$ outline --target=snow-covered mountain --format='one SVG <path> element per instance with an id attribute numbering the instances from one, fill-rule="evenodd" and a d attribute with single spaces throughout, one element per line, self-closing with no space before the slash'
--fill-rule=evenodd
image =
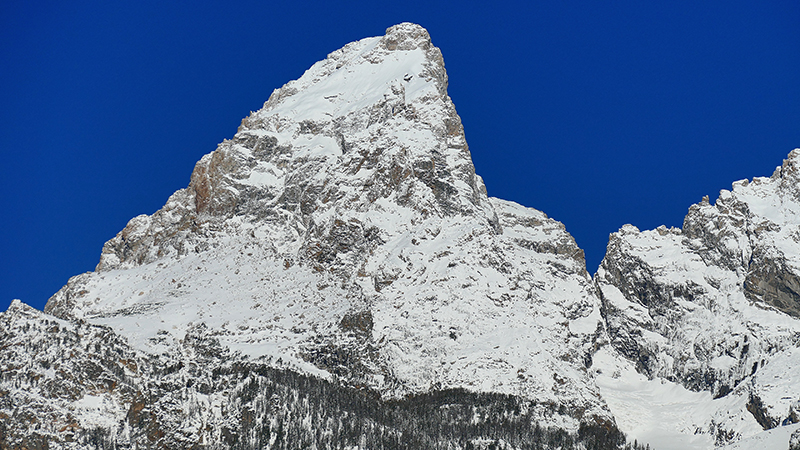
<path id="1" fill-rule="evenodd" d="M 664 382 L 671 383 L 669 404 L 683 403 L 674 413 L 682 418 L 673 425 L 660 424 L 660 432 L 707 433 L 711 443 L 721 444 L 777 426 L 800 422 L 800 240 L 800 149 L 794 150 L 770 178 L 759 177 L 734 183 L 732 191 L 722 190 L 713 206 L 707 197 L 689 209 L 682 229 L 661 228 L 642 232 L 629 224 L 610 237 L 607 253 L 595 277 L 603 302 L 603 312 L 612 346 L 639 374 L 661 382 L 642 386 L 642 393 L 652 397 Z M 624 401 L 615 409 L 614 393 L 605 393 L 617 417 L 617 409 L 626 408 Z M 649 426 L 634 416 L 632 426 Z M 605 380 L 610 389 L 616 384 L 611 380 Z M 700 439 L 698 449 L 709 444 Z M 683 391 L 680 386 L 703 396 Z"/>
<path id="2" fill-rule="evenodd" d="M 683 230 L 639 231 L 629 225 L 611 237 L 607 255 L 594 281 L 586 271 L 582 251 L 562 225 L 539 211 L 488 196 L 473 166 L 460 120 L 449 97 L 442 54 L 421 26 L 405 23 L 389 28 L 385 35 L 348 44 L 272 94 L 262 109 L 245 118 L 236 134 L 198 162 L 188 187 L 173 194 L 158 213 L 136 217 L 104 247 L 96 271 L 74 277 L 50 299 L 43 314 L 16 301 L 0 318 L 0 442 L 4 448 L 164 447 L 171 448 L 485 448 L 620 448 L 625 442 L 619 428 L 643 442 L 682 442 L 702 448 L 747 438 L 781 423 L 796 423 L 800 380 L 788 368 L 799 365 L 800 227 L 799 150 L 773 176 L 723 192 L 713 207 L 707 201 L 691 208 Z"/>

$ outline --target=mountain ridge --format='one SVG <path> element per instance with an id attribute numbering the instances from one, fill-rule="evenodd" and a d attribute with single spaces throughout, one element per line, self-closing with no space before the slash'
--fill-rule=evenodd
<path id="1" fill-rule="evenodd" d="M 295 371 L 377 394 L 385 403 L 441 391 L 507 395 L 526 403 L 525 423 L 562 431 L 588 449 L 592 442 L 579 440 L 589 427 L 600 426 L 605 432 L 591 438 L 618 449 L 620 385 L 643 375 L 698 392 L 710 391 L 727 403 L 688 424 L 677 424 L 674 433 L 699 432 L 699 445 L 723 444 L 792 418 L 793 402 L 778 398 L 796 386 L 791 378 L 776 390 L 745 370 L 756 359 L 771 374 L 770 358 L 784 366 L 793 364 L 797 320 L 773 309 L 764 314 L 768 327 L 719 347 L 696 347 L 698 336 L 710 342 L 720 330 L 701 327 L 689 340 L 671 331 L 716 315 L 717 292 L 734 295 L 738 304 L 786 303 L 785 280 L 793 280 L 793 271 L 738 271 L 730 262 L 728 242 L 687 215 L 688 231 L 660 229 L 646 233 L 627 225 L 611 236 L 607 256 L 594 278 L 587 273 L 582 251 L 560 223 L 531 208 L 489 197 L 473 166 L 460 120 L 447 93 L 447 78 L 441 53 L 419 25 L 401 24 L 388 29 L 385 36 L 350 43 L 273 93 L 262 109 L 245 118 L 236 134 L 198 162 L 188 187 L 173 194 L 162 209 L 150 216 L 138 216 L 104 246 L 96 271 L 78 275 L 48 301 L 45 311 L 71 324 L 87 324 L 118 333 L 142 359 L 164 357 L 173 363 L 153 363 L 153 373 L 168 372 L 181 363 L 180 396 L 218 396 L 208 409 L 185 403 L 195 421 L 222 420 L 214 408 L 239 404 L 228 392 L 190 386 L 188 378 L 206 376 L 188 369 L 206 352 L 221 373 L 244 375 L 228 366 L 242 360 Z M 103 391 L 121 425 L 108 425 L 108 436 L 128 442 L 169 442 L 181 427 L 157 413 L 144 420 L 137 408 L 152 409 L 163 389 L 154 387 L 153 400 L 131 400 L 129 394 Z M 652 241 L 636 247 L 637 235 L 682 249 L 684 236 L 706 242 L 685 250 L 712 271 L 711 281 L 659 279 L 654 273 L 684 262 L 637 256 L 639 246 L 652 254 Z M 775 221 L 769 210 L 764 231 L 754 226 L 752 233 L 792 233 L 793 220 Z M 229 446 L 219 422 L 207 432 L 189 427 L 205 441 Z M 772 239 L 759 248 L 768 267 L 776 267 Z M 797 149 L 774 178 L 796 174 Z M 624 419 L 619 428 L 632 435 L 649 436 Z M 111 359 L 105 363 L 109 372 L 124 370 L 125 363 Z M 706 202 L 689 210 L 702 218 L 710 206 Z M 714 214 L 726 217 L 727 193 Z M 676 298 L 680 298 L 683 316 L 671 316 Z M 726 230 L 734 236 L 741 221 L 730 220 Z M 776 198 L 793 194 L 790 180 Z M 202 342 L 202 350 L 184 350 L 189 342 Z M 8 317 L 24 311 L 16 302 Z M 682 361 L 689 346 L 697 355 Z M 742 319 L 740 326 L 749 330 L 754 322 Z M 725 415 L 747 422 L 744 428 Z M 38 378 L 59 378 L 49 372 Z"/>

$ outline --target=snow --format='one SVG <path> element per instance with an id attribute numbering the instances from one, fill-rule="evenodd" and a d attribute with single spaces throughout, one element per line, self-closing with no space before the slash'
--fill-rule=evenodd
<path id="1" fill-rule="evenodd" d="M 762 400 L 774 417 L 786 417 L 791 407 L 795 411 L 800 411 L 800 370 L 800 348 L 793 346 L 783 350 L 770 358 L 769 362 L 756 373 L 752 382 Z"/>
<path id="2" fill-rule="evenodd" d="M 96 427 L 114 428 L 118 425 L 120 417 L 124 417 L 126 410 L 114 400 L 111 396 L 106 394 L 96 395 L 91 395 L 87 394 L 70 405 L 70 409 L 73 409 L 75 414 L 80 418 L 81 426 L 86 429 L 90 429 Z"/>
<path id="3" fill-rule="evenodd" d="M 288 265 L 275 247 L 284 247 L 266 224 L 250 224 L 233 217 L 224 232 L 208 242 L 211 250 L 129 267 L 84 275 L 79 289 L 85 292 L 73 312 L 91 323 L 110 326 L 141 351 L 157 355 L 178 344 L 192 327 L 203 322 L 217 339 L 232 350 L 252 358 L 280 360 L 294 369 L 327 378 L 332 375 L 305 360 L 302 353 L 317 341 L 343 343 L 339 324 L 346 313 L 370 309 L 373 319 L 372 342 L 381 343 L 381 362 L 402 385 L 390 387 L 383 375 L 369 378 L 390 396 L 450 387 L 523 395 L 545 402 L 567 400 L 583 404 L 591 414 L 607 415 L 586 375 L 575 363 L 588 349 L 602 319 L 598 300 L 580 261 L 517 246 L 516 240 L 545 243 L 567 239 L 563 226 L 536 211 L 495 199 L 490 200 L 507 226 L 508 234 L 496 235 L 481 221 L 465 217 L 429 218 L 411 228 L 401 221 L 419 219 L 413 211 L 381 200 L 359 220 L 382 227 L 384 243 L 373 251 L 361 270 L 376 276 L 391 274 L 396 280 L 378 292 L 372 276 L 354 278 L 363 295 L 352 296 L 352 290 L 336 278 L 300 264 Z M 573 271 L 553 275 L 551 261 Z M 540 226 L 527 228 L 520 223 L 535 218 Z M 499 255 L 487 252 L 491 248 L 503 249 Z"/>
<path id="4" fill-rule="evenodd" d="M 716 357 L 711 361 L 710 365 L 711 367 L 721 371 L 725 371 L 731 369 L 736 365 L 737 361 L 736 359 L 728 355 L 721 355 Z"/>
<path id="5" fill-rule="evenodd" d="M 755 449 L 760 450 L 783 450 L 789 448 L 789 441 L 792 433 L 796 430 L 800 429 L 800 424 L 791 424 L 793 425 L 782 426 L 769 430 L 763 432 L 737 442 L 717 448 L 720 450 L 751 450 Z"/>
<path id="6" fill-rule="evenodd" d="M 677 384 L 662 379 L 651 380 L 636 371 L 629 362 L 606 346 L 594 355 L 592 368 L 596 374 L 596 381 L 602 395 L 607 402 L 617 422 L 618 427 L 628 435 L 629 442 L 649 443 L 652 448 L 660 450 L 704 450 L 713 447 L 713 439 L 707 434 L 695 434 L 695 430 L 703 426 L 703 419 L 712 400 L 709 392 L 692 392 Z"/>
<path id="7" fill-rule="evenodd" d="M 350 305 L 340 299 L 347 297 L 344 291 L 329 297 L 319 296 L 318 279 L 301 267 L 284 268 L 282 263 L 271 259 L 260 244 L 253 242 L 238 242 L 231 238 L 220 245 L 224 250 L 213 257 L 194 254 L 181 259 L 174 264 L 153 263 L 130 269 L 105 272 L 102 279 L 94 279 L 88 286 L 97 300 L 87 299 L 82 306 L 84 317 L 95 323 L 110 326 L 129 338 L 134 346 L 149 353 L 158 354 L 181 339 L 191 325 L 204 323 L 217 334 L 219 339 L 233 349 L 253 357 L 280 357 L 315 375 L 320 372 L 295 356 L 281 351 L 297 343 L 303 335 L 293 332 L 292 328 L 302 328 L 311 319 L 333 326 Z M 245 248 L 251 255 L 244 254 L 240 248 Z"/>
<path id="8" fill-rule="evenodd" d="M 262 164 L 254 169 L 249 175 L 248 179 L 239 180 L 240 183 L 251 186 L 258 187 L 276 185 L 280 183 L 282 174 L 280 170 L 275 170 L 276 168 L 271 164 Z"/>
<path id="9" fill-rule="evenodd" d="M 627 434 L 629 442 L 649 443 L 652 448 L 660 450 L 702 450 L 715 448 L 714 431 L 708 427 L 713 423 L 727 426 L 723 428 L 728 430 L 733 423 L 741 439 L 730 445 L 721 447 L 728 450 L 757 448 L 772 449 L 787 449 L 789 437 L 798 424 L 784 426 L 764 431 L 744 406 L 748 399 L 739 397 L 734 393 L 720 399 L 713 399 L 708 391 L 693 392 L 676 383 L 661 379 L 649 379 L 635 370 L 630 362 L 619 356 L 611 349 L 605 347 L 595 354 L 593 367 L 598 387 L 613 413 L 620 429 Z M 796 391 L 792 390 L 793 376 L 789 376 L 780 395 L 789 396 L 796 402 Z M 793 366 L 776 360 L 772 368 L 794 374 Z M 769 405 L 774 405 L 777 395 L 765 395 L 761 398 Z M 789 402 L 784 401 L 787 411 Z"/>
<path id="10" fill-rule="evenodd" d="M 279 107 L 263 109 L 259 114 L 281 115 L 291 117 L 293 122 L 299 123 L 306 120 L 317 121 L 330 120 L 331 117 L 341 117 L 368 109 L 383 99 L 388 88 L 401 83 L 404 87 L 404 102 L 412 102 L 428 94 L 433 85 L 432 81 L 420 76 L 428 62 L 424 49 L 417 49 L 409 51 L 394 51 L 380 57 L 379 63 L 373 62 L 380 51 L 377 47 L 381 38 L 367 38 L 350 45 L 340 53 L 335 51 L 326 60 L 316 63 L 299 79 L 289 83 L 283 88 L 300 93 L 283 98 Z M 406 82 L 409 74 L 411 78 Z"/>

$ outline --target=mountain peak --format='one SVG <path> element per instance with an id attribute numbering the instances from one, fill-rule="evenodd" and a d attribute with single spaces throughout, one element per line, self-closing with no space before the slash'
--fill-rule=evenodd
<path id="1" fill-rule="evenodd" d="M 585 369 L 601 323 L 600 304 L 586 270 L 582 251 L 560 223 L 535 210 L 488 197 L 481 178 L 476 175 L 460 119 L 447 92 L 447 78 L 441 53 L 419 25 L 399 24 L 382 37 L 362 39 L 342 47 L 273 93 L 263 108 L 244 119 L 236 134 L 198 162 L 188 187 L 173 194 L 162 209 L 151 216 L 138 216 L 105 245 L 96 272 L 76 276 L 47 303 L 48 313 L 112 327 L 142 351 L 160 355 L 202 322 L 225 346 L 251 357 L 274 357 L 300 370 L 371 388 L 385 398 L 442 389 L 463 389 L 524 395 L 544 405 L 560 402 L 570 406 L 557 413 L 575 429 L 584 418 L 610 419 Z M 544 418 L 555 414 L 544 409 L 537 412 Z"/>
<path id="2" fill-rule="evenodd" d="M 399 50 L 403 51 L 412 50 L 419 48 L 426 50 L 432 46 L 430 36 L 427 30 L 420 25 L 408 22 L 404 22 L 393 26 L 386 29 L 385 35 L 381 40 L 382 47 L 388 50 Z"/>
<path id="3" fill-rule="evenodd" d="M 788 180 L 785 183 L 788 188 L 797 188 L 798 182 L 800 182 L 800 148 L 796 148 L 789 153 L 786 159 L 785 158 L 782 165 L 777 167 L 771 178 L 784 178 Z"/>
<path id="4" fill-rule="evenodd" d="M 499 224 L 480 177 L 476 175 L 459 116 L 447 93 L 447 76 L 440 50 L 431 44 L 428 32 L 417 24 L 403 23 L 389 28 L 383 37 L 368 38 L 348 44 L 312 66 L 303 76 L 274 91 L 262 109 L 245 118 L 233 139 L 222 142 L 215 151 L 204 156 L 195 167 L 189 187 L 173 195 L 163 209 L 150 216 L 135 217 L 121 233 L 105 245 L 98 270 L 145 263 L 170 254 L 182 254 L 186 240 L 195 240 L 203 226 L 222 223 L 235 216 L 258 222 L 268 217 L 283 224 L 275 233 L 293 232 L 278 240 L 287 244 L 286 251 L 293 254 L 303 249 L 304 236 L 327 233 L 334 222 L 358 222 L 365 230 L 377 221 L 384 238 L 430 217 L 471 216 L 495 231 Z M 385 216 L 405 217 L 399 221 L 385 221 Z"/>

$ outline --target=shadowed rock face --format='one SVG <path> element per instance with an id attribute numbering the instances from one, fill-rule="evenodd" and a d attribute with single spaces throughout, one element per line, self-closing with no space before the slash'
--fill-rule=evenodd
<path id="1" fill-rule="evenodd" d="M 785 258 L 772 258 L 756 255 L 750 266 L 744 285 L 745 295 L 752 300 L 762 302 L 795 317 L 800 317 L 800 275 L 788 266 Z"/>

